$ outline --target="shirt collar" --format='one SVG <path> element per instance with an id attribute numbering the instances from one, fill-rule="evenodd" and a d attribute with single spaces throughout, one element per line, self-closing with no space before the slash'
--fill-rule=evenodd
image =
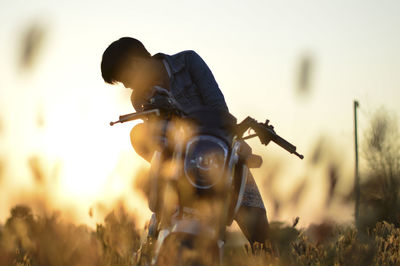
<path id="1" fill-rule="evenodd" d="M 153 57 L 158 58 L 165 59 L 170 67 L 171 69 L 172 74 L 173 74 L 177 73 L 183 69 L 185 65 L 181 57 L 178 57 L 174 55 L 169 55 L 162 53 L 158 53 L 153 56 Z"/>

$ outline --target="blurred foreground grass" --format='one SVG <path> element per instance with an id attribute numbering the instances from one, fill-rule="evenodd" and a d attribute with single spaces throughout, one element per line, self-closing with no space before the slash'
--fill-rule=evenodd
<path id="1" fill-rule="evenodd" d="M 297 219 L 292 226 L 279 222 L 271 222 L 270 238 L 275 247 L 256 245 L 252 248 L 240 241 L 235 241 L 235 235 L 240 232 L 229 233 L 225 250 L 224 265 L 400 265 L 400 135 L 397 125 L 387 112 L 380 110 L 372 117 L 370 127 L 365 133 L 363 152 L 368 168 L 361 183 L 360 216 L 357 227 L 353 224 L 339 224 L 327 221 L 320 224 L 312 224 L 308 228 L 296 229 Z M 18 205 L 11 209 L 9 216 L 4 225 L 0 225 L 0 265 L 143 265 L 136 255 L 149 256 L 149 251 L 139 247 L 145 237 L 143 229 L 139 228 L 132 213 L 128 213 L 122 205 L 117 207 L 105 217 L 104 222 L 97 225 L 96 231 L 86 226 L 66 222 L 61 219 L 60 213 L 55 212 L 51 214 L 45 213 L 36 216 L 29 206 Z M 328 171 L 329 189 L 329 198 L 337 197 L 334 189 L 339 172 L 335 170 Z M 46 180 L 35 159 L 30 163 L 35 180 Z M 342 197 L 349 203 L 353 202 L 354 196 L 352 192 Z M 317 163 L 321 153 L 318 148 L 313 157 Z"/>
<path id="2" fill-rule="evenodd" d="M 140 245 L 140 236 L 144 230 L 136 229 L 134 219 L 121 208 L 110 213 L 105 219 L 103 224 L 98 224 L 96 230 L 92 230 L 85 226 L 80 226 L 63 222 L 56 213 L 48 217 L 34 216 L 30 208 L 20 205 L 13 208 L 5 224 L 0 227 L 0 265 L 140 265 L 136 259 L 135 255 Z M 227 244 L 224 265 L 374 265 L 400 265 L 400 228 L 396 228 L 393 224 L 383 221 L 364 232 L 358 231 L 353 225 L 340 225 L 328 222 L 299 230 L 294 227 L 275 222 L 271 224 L 271 238 L 276 242 L 276 250 L 272 255 L 271 248 L 265 248 L 261 245 L 255 245 L 253 250 L 246 245 Z"/>

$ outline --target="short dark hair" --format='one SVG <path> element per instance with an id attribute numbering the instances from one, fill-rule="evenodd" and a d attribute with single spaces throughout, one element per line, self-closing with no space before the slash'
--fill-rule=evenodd
<path id="1" fill-rule="evenodd" d="M 101 68 L 102 76 L 105 82 L 111 84 L 118 82 L 117 77 L 118 74 L 128 61 L 134 57 L 150 58 L 151 56 L 144 46 L 139 40 L 129 37 L 123 37 L 110 44 L 103 54 L 101 64 Z"/>

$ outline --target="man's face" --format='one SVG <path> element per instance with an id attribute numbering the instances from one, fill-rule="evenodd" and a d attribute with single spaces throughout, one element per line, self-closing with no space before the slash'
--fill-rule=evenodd
<path id="1" fill-rule="evenodd" d="M 142 58 L 134 58 L 125 66 L 119 75 L 118 81 L 122 83 L 124 87 L 132 89 L 135 94 L 140 95 L 148 91 L 151 87 L 155 85 L 157 80 L 157 73 L 153 63 L 152 59 Z"/>

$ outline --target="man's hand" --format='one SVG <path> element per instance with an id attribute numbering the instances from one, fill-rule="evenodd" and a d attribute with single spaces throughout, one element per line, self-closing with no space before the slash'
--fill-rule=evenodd
<path id="1" fill-rule="evenodd" d="M 146 103 L 142 105 L 144 111 L 145 111 L 153 109 L 160 109 L 160 111 L 172 111 L 174 108 L 170 99 L 164 96 L 156 95 L 155 95 Z"/>

